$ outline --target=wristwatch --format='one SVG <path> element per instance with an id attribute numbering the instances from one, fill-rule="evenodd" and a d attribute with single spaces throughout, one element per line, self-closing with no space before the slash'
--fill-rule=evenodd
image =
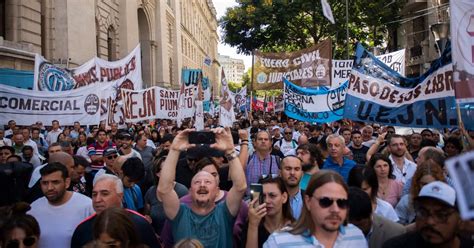
<path id="1" fill-rule="evenodd" d="M 233 152 L 229 154 L 225 154 L 225 157 L 229 162 L 238 157 L 238 153 L 235 151 L 233 151 Z"/>

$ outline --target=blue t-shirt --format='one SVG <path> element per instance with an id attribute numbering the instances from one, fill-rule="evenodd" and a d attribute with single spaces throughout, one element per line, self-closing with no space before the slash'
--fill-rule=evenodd
<path id="1" fill-rule="evenodd" d="M 335 171 L 339 173 L 344 179 L 347 184 L 349 174 L 352 168 L 356 166 L 356 163 L 352 160 L 351 160 L 344 158 L 343 161 L 343 165 L 341 166 L 333 161 L 331 157 L 328 157 L 323 164 L 323 169 L 327 169 Z"/>
<path id="2" fill-rule="evenodd" d="M 226 205 L 226 201 L 222 201 L 208 214 L 204 216 L 199 215 L 192 212 L 191 208 L 182 203 L 181 204 L 177 215 L 172 221 L 172 228 L 174 240 L 178 242 L 183 239 L 190 238 L 198 239 L 202 243 L 204 247 L 214 247 L 218 248 L 223 247 L 232 247 L 232 236 L 233 225 L 235 221 L 235 217 L 231 215 Z"/>
<path id="3" fill-rule="evenodd" d="M 139 186 L 135 184 L 133 187 L 129 188 L 124 188 L 123 201 L 122 200 L 123 206 L 123 207 L 131 210 L 138 211 L 144 207 L 144 202 L 141 190 Z"/>

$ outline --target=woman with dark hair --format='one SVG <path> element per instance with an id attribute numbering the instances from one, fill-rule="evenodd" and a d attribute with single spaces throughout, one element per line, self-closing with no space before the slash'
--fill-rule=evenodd
<path id="1" fill-rule="evenodd" d="M 126 210 L 120 208 L 113 207 L 105 209 L 101 214 L 99 214 L 94 222 L 93 229 L 94 243 L 100 247 L 123 247 L 132 248 L 147 247 L 141 242 L 135 227 Z"/>
<path id="2" fill-rule="evenodd" d="M 372 208 L 375 214 L 386 218 L 395 222 L 397 222 L 399 219 L 392 205 L 389 203 L 377 197 L 378 187 L 379 187 L 376 174 L 373 168 L 365 166 L 359 166 L 353 168 L 349 174 L 348 183 L 349 186 L 356 187 L 361 189 L 367 193 L 370 197 L 372 204 Z"/>
<path id="3" fill-rule="evenodd" d="M 378 153 L 372 156 L 368 162 L 368 166 L 374 169 L 377 179 L 379 187 L 377 192 L 377 196 L 382 199 L 390 203 L 394 208 L 402 196 L 403 188 L 403 184 L 395 179 L 393 175 L 393 166 L 390 159 L 385 155 Z"/>
<path id="4" fill-rule="evenodd" d="M 291 224 L 294 220 L 292 214 L 287 190 L 283 180 L 279 177 L 274 178 L 268 177 L 260 181 L 263 187 L 262 195 L 264 200 L 263 204 L 258 204 L 258 198 L 253 199 L 249 204 L 248 221 L 243 228 L 242 235 L 242 245 L 247 248 L 262 247 L 264 242 L 266 241 L 271 233 Z"/>
<path id="5" fill-rule="evenodd" d="M 32 208 L 28 204 L 24 203 L 17 203 L 10 207 L 4 208 L 0 217 L 6 222 L 0 223 L 1 237 L 0 247 L 38 247 L 38 243 L 40 236 L 40 228 L 38 223 L 34 217 L 25 213 Z"/>
<path id="6" fill-rule="evenodd" d="M 395 210 L 400 219 L 399 223 L 406 225 L 412 223 L 415 219 L 416 216 L 413 204 L 414 199 L 418 196 L 419 192 L 423 186 L 434 181 L 441 181 L 446 182 L 443 170 L 440 165 L 433 161 L 430 159 L 423 162 L 418 166 L 412 179 L 411 184 L 410 193 L 403 196 L 399 202 L 396 206 Z"/>
<path id="7" fill-rule="evenodd" d="M 443 150 L 445 153 L 447 158 L 453 157 L 458 155 L 462 152 L 463 148 L 463 147 L 462 143 L 460 139 L 455 137 L 449 137 L 444 141 L 444 145 Z"/>
<path id="8" fill-rule="evenodd" d="M 161 137 L 157 129 L 153 129 L 151 132 L 151 140 L 155 145 L 157 147 L 159 146 Z"/>

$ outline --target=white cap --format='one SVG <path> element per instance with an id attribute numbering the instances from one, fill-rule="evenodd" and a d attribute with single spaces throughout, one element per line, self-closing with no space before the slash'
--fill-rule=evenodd
<path id="1" fill-rule="evenodd" d="M 454 189 L 452 187 L 445 183 L 440 181 L 434 181 L 424 186 L 421 190 L 417 198 L 415 199 L 426 198 L 430 198 L 438 200 L 452 207 L 456 206 L 455 205 L 456 197 L 456 193 Z"/>

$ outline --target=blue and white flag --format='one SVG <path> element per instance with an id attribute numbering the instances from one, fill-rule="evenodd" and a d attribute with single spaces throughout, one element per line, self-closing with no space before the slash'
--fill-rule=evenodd
<path id="1" fill-rule="evenodd" d="M 285 113 L 288 117 L 299 120 L 314 123 L 323 123 L 336 121 L 342 119 L 345 98 L 347 87 L 347 81 L 334 89 L 321 88 L 317 89 L 304 88 L 296 85 L 285 79 L 284 80 L 284 107 Z"/>
<path id="2" fill-rule="evenodd" d="M 441 128 L 454 126 L 458 125 L 453 86 L 453 71 L 450 57 L 447 52 L 439 59 L 433 62 L 431 68 L 424 74 L 416 78 L 405 78 L 368 52 L 362 45 L 358 44 L 351 74 L 348 85 L 346 100 L 344 108 L 344 117 L 357 121 L 372 122 L 389 125 L 415 127 L 428 127 Z"/>

